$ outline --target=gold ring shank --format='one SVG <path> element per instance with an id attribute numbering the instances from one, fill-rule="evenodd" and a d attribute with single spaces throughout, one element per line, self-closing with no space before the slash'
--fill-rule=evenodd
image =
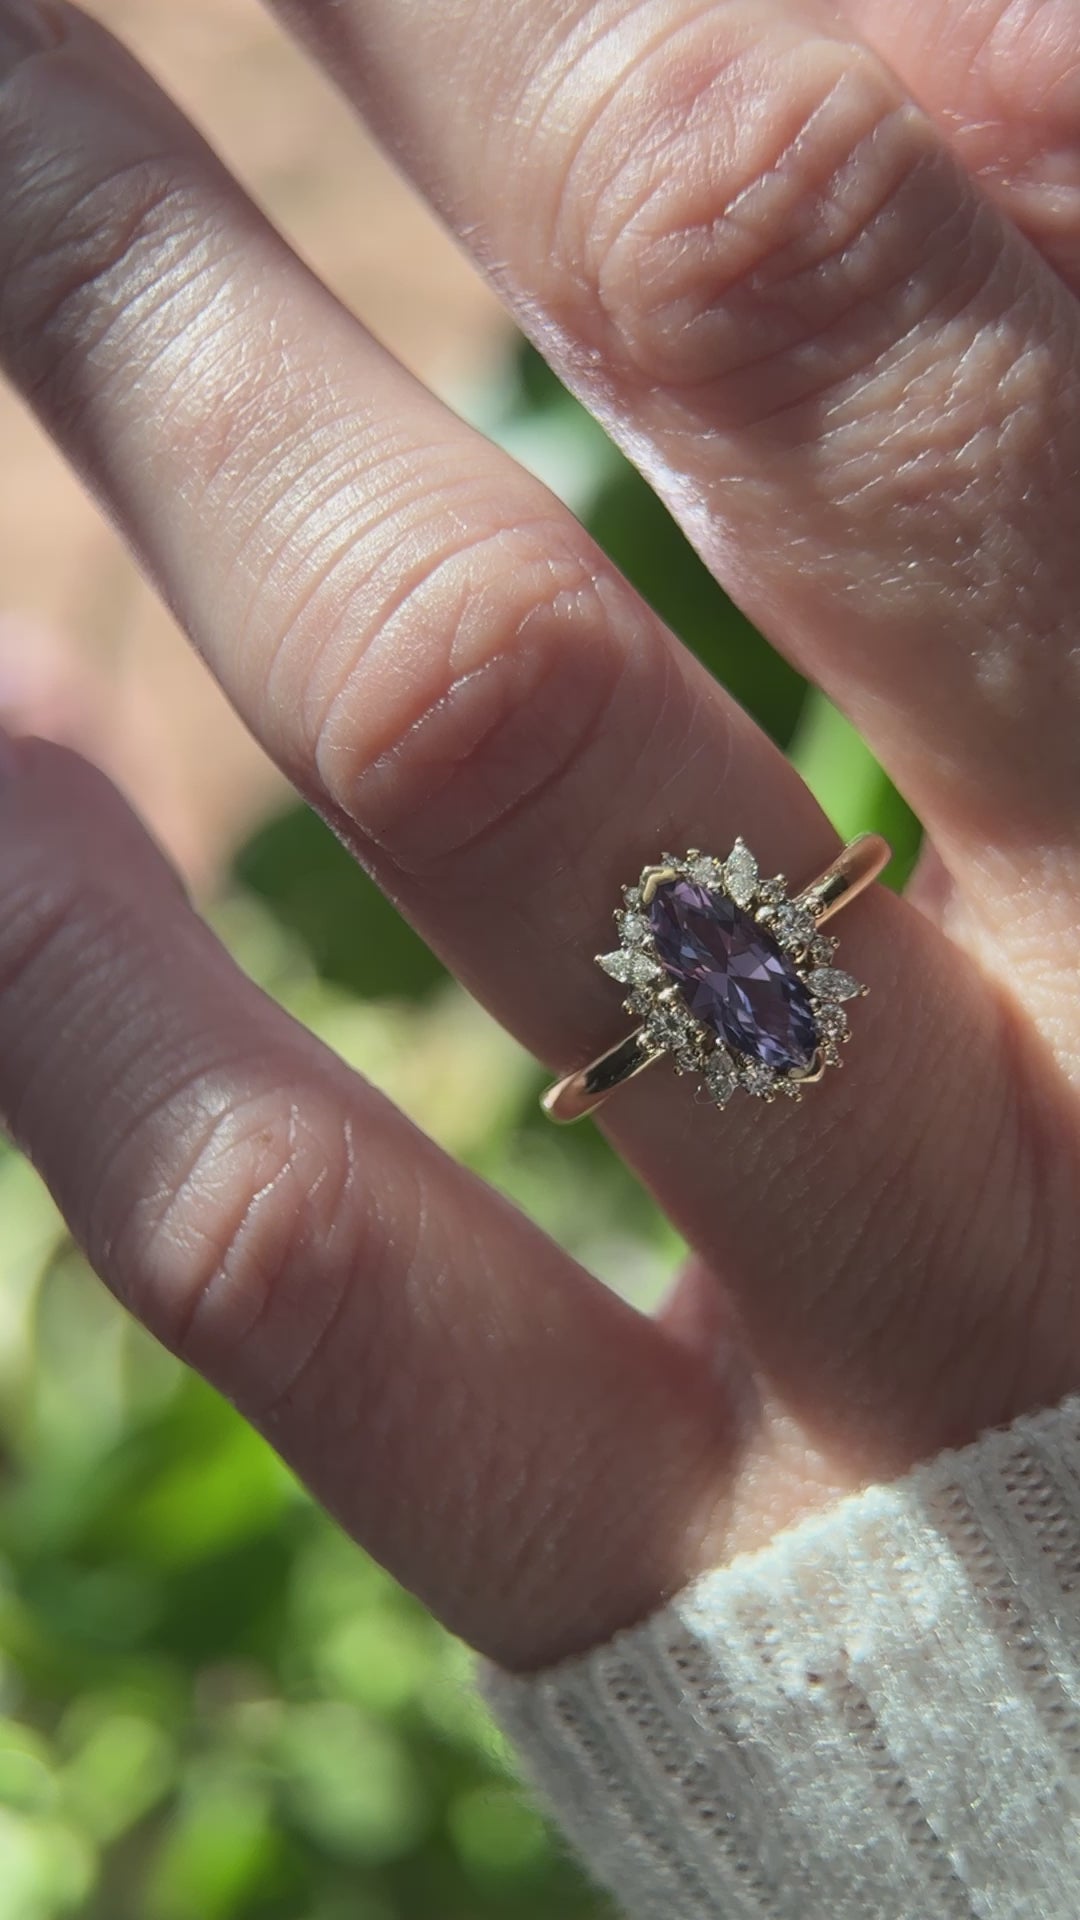
<path id="1" fill-rule="evenodd" d="M 616 1088 L 637 1076 L 664 1054 L 649 1043 L 644 1028 L 638 1028 L 589 1064 L 557 1080 L 542 1096 L 541 1105 L 551 1119 L 565 1124 L 576 1120 L 596 1109 Z M 891 848 L 881 835 L 867 833 L 848 842 L 828 868 L 794 897 L 795 904 L 811 911 L 818 926 L 849 904 L 879 876 L 891 857 Z"/>
<path id="2" fill-rule="evenodd" d="M 541 1104 L 551 1118 L 561 1122 L 569 1122 L 582 1117 L 599 1105 L 613 1090 L 641 1073 L 660 1056 L 648 1043 L 643 1028 L 639 1028 L 597 1058 L 588 1066 L 561 1079 L 543 1094 Z"/>
<path id="3" fill-rule="evenodd" d="M 822 924 L 869 886 L 887 866 L 892 854 L 890 844 L 880 835 L 869 833 L 858 836 L 846 845 L 827 869 L 796 896 L 796 904 L 809 909 L 813 914 L 818 925 Z"/>

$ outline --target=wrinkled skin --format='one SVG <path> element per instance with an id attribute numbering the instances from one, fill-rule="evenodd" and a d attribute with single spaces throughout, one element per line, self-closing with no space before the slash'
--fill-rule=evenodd
<path id="1" fill-rule="evenodd" d="M 932 847 L 904 901 L 875 889 L 842 920 L 842 963 L 871 985 L 846 1064 L 801 1103 L 703 1110 L 676 1076 L 656 1068 L 610 1102 L 603 1125 L 694 1246 L 693 1264 L 655 1320 L 627 1308 L 431 1144 L 238 975 L 115 790 L 74 753 L 20 740 L 0 781 L 0 1107 L 106 1281 L 159 1336 L 236 1400 L 358 1539 L 479 1649 L 521 1670 L 585 1647 L 813 1506 L 1068 1391 L 1080 1382 L 1080 1006 L 1076 962 L 1080 853 L 1080 492 L 1080 17 L 1072 0 L 806 0 L 290 0 L 283 10 L 484 267 L 553 365 L 637 461 L 722 581 L 773 640 L 852 715 L 928 825 Z M 665 846 L 752 844 L 766 868 L 806 880 L 832 857 L 836 840 L 792 769 L 644 606 L 554 498 L 415 383 L 288 251 L 174 107 L 98 27 L 52 0 L 38 44 L 9 1 L 0 8 L 0 351 L 8 371 L 118 522 L 251 729 L 478 997 L 554 1068 L 589 1057 L 623 1030 L 617 995 L 592 965 L 620 885 Z"/>

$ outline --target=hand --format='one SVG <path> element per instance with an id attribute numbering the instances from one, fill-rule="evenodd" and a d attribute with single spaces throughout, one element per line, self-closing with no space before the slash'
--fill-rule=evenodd
<path id="1" fill-rule="evenodd" d="M 30 739 L 13 746 L 0 788 L 0 1107 L 106 1281 L 157 1334 L 238 1402 L 361 1542 L 479 1649 L 520 1669 L 545 1663 L 641 1616 L 683 1581 L 832 1495 L 1069 1390 L 1080 1378 L 1076 1195 L 1080 1186 L 1080 674 L 1077 667 L 1080 288 L 1079 22 L 1072 5 L 850 1 L 838 10 L 786 0 L 291 1 L 291 17 L 488 270 L 553 364 L 628 448 L 747 612 L 853 716 L 928 824 L 936 850 L 908 902 L 876 890 L 843 919 L 843 964 L 871 984 L 847 1065 L 795 1107 L 740 1098 L 719 1115 L 659 1066 L 613 1098 L 603 1122 L 697 1250 L 693 1266 L 655 1323 L 608 1294 L 251 987 L 189 908 L 170 870 L 107 781 L 75 755 Z M 617 995 L 592 964 L 620 885 L 664 846 L 726 848 L 741 831 L 771 869 L 808 879 L 834 855 L 835 837 L 788 764 L 672 639 L 547 491 L 420 389 L 290 254 L 172 105 L 100 29 L 59 1 L 1 0 L 0 347 L 9 372 L 115 516 L 252 730 L 475 993 L 553 1068 L 579 1063 L 624 1030 Z"/>

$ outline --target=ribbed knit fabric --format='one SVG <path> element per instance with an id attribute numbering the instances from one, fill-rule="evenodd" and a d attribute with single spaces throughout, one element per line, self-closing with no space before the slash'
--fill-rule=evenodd
<path id="1" fill-rule="evenodd" d="M 480 1690 L 521 1756 L 524 1775 L 597 1881 L 637 1920 L 1045 1920 L 1080 1920 L 1080 1395 L 935 1458 L 898 1482 L 853 1495 L 777 1537 L 768 1547 L 696 1580 L 654 1616 L 583 1655 L 526 1678 L 479 1663 Z"/>

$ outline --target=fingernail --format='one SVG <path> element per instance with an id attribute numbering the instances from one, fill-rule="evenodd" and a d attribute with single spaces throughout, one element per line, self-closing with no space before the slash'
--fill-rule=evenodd
<path id="1" fill-rule="evenodd" d="M 0 0 L 0 77 L 15 68 L 20 62 L 32 54 L 48 50 L 58 45 L 64 36 L 64 27 L 58 12 L 48 4 L 39 4 L 39 0 Z"/>

